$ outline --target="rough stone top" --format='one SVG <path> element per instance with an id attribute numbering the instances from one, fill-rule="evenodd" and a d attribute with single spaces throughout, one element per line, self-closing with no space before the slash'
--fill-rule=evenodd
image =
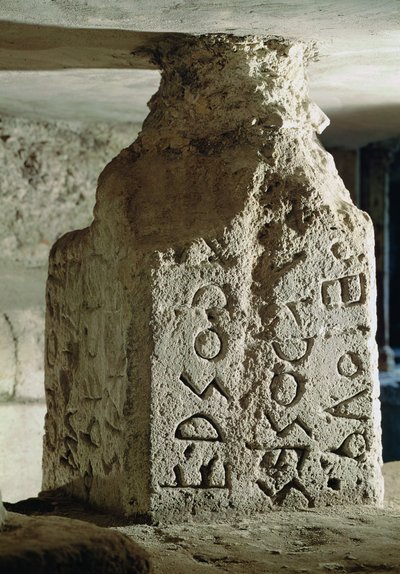
<path id="1" fill-rule="evenodd" d="M 107 5 L 96 0 L 72 4 L 63 0 L 3 0 L 1 4 L 0 41 L 0 69 L 5 70 L 62 70 L 42 75 L 26 73 L 1 72 L 1 108 L 8 114 L 25 116 L 30 110 L 30 117 L 50 118 L 57 114 L 64 119 L 81 119 L 85 121 L 132 121 L 132 113 L 145 115 L 144 101 L 155 91 L 158 77 L 150 71 L 145 72 L 147 93 L 143 93 L 143 74 L 132 74 L 132 68 L 148 67 L 132 56 L 132 52 L 145 35 L 152 43 L 153 37 L 165 32 L 192 33 L 274 34 L 319 42 L 320 60 L 312 64 L 310 72 L 313 95 L 319 106 L 334 120 L 324 139 L 330 145 L 354 146 L 391 137 L 397 137 L 400 129 L 398 108 L 400 84 L 397 79 L 399 64 L 399 9 L 397 0 L 376 3 L 371 0 L 335 1 L 296 0 L 289 2 L 255 2 L 251 0 L 239 0 L 233 3 L 200 0 L 185 2 L 151 0 L 132 2 L 123 0 Z M 97 85 L 88 90 L 86 77 L 83 81 L 66 68 L 98 68 L 88 81 Z M 118 100 L 118 106 L 108 106 L 103 85 L 109 90 L 113 84 L 113 101 Z M 71 81 L 77 83 L 72 99 L 68 92 Z M 125 75 L 114 68 L 126 68 L 129 74 Z M 81 105 L 72 105 L 78 98 Z"/>
<path id="2" fill-rule="evenodd" d="M 194 37 L 181 35 L 162 40 L 149 54 L 149 59 L 162 70 L 162 79 L 159 91 L 154 95 L 149 105 L 151 110 L 158 110 L 146 119 L 144 125 L 148 128 L 152 123 L 174 125 L 175 130 L 189 133 L 206 131 L 207 138 L 213 132 L 231 131 L 239 126 L 242 133 L 247 130 L 254 131 L 254 126 L 270 129 L 308 127 L 320 134 L 330 121 L 309 98 L 306 71 L 307 64 L 317 56 L 314 43 L 291 41 L 275 36 L 236 36 L 225 34 L 213 34 Z"/>

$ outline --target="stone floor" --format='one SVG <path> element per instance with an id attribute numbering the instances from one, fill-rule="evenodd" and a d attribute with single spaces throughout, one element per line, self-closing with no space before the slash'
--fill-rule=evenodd
<path id="1" fill-rule="evenodd" d="M 88 509 L 64 498 L 34 499 L 11 506 L 10 511 L 38 515 L 56 515 L 67 516 L 114 528 L 126 535 L 149 553 L 153 574 L 214 574 L 226 572 L 232 574 L 259 574 L 340 573 L 344 574 L 359 573 L 383 574 L 400 572 L 400 461 L 384 464 L 386 494 L 384 508 L 377 509 L 370 507 L 332 508 L 321 511 L 316 510 L 271 512 L 261 521 L 244 520 L 234 524 L 187 524 L 148 526 L 142 525 L 115 526 L 115 519 Z"/>
<path id="2" fill-rule="evenodd" d="M 313 510 L 298 512 L 274 512 L 265 517 L 263 521 L 243 521 L 235 525 L 183 524 L 172 526 L 146 526 L 142 525 L 114 526 L 136 541 L 150 553 L 155 574 L 202 574 L 228 572 L 232 574 L 305 573 L 400 573 L 400 461 L 384 464 L 386 496 L 384 509 L 363 508 L 331 509 L 324 513 Z M 12 502 L 37 495 L 40 489 L 42 432 L 45 405 L 39 403 L 23 404 L 10 403 L 0 405 L 0 480 L 5 500 Z M 51 509 L 50 513 L 86 520 L 105 526 L 111 525 L 110 518 L 96 513 L 89 513 L 77 505 L 56 507 Z M 23 505 L 13 511 L 31 514 L 29 507 Z M 49 514 L 48 507 L 38 513 Z"/>
<path id="3" fill-rule="evenodd" d="M 302 512 L 274 512 L 264 518 L 264 522 L 244 521 L 234 525 L 211 525 L 207 524 L 154 527 L 146 526 L 127 526 L 118 528 L 144 547 L 150 555 L 155 574 L 206 574 L 228 572 L 232 574 L 270 574 L 327 573 L 332 572 L 345 574 L 356 573 L 400 573 L 400 461 L 384 465 L 386 492 L 385 509 L 364 508 L 340 509 L 329 509 L 325 512 L 310 510 Z"/>
<path id="4" fill-rule="evenodd" d="M 386 572 L 400 573 L 399 539 L 400 533 L 400 516 L 383 512 L 362 512 L 356 511 L 324 514 L 306 511 L 296 514 L 292 512 L 274 514 L 262 523 L 244 521 L 234 526 L 218 525 L 177 526 L 165 528 L 139 527 L 125 527 L 120 529 L 147 550 L 151 558 L 155 574 L 201 574 L 223 572 L 234 574 L 262 574 L 282 572 L 286 574 L 336 572 L 344 573 L 369 572 L 376 574 Z"/>

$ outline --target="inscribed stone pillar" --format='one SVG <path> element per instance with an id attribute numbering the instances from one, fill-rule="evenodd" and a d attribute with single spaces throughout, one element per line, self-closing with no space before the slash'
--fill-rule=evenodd
<path id="1" fill-rule="evenodd" d="M 377 328 L 377 341 L 379 349 L 379 369 L 383 371 L 392 371 L 395 365 L 394 352 L 390 344 L 390 242 L 389 231 L 390 227 L 389 210 L 389 169 L 397 142 L 389 140 L 385 142 L 370 144 L 362 149 L 361 154 L 361 205 L 370 215 L 374 224 L 376 242 L 375 246 L 376 260 L 377 300 L 378 319 Z"/>
<path id="2" fill-rule="evenodd" d="M 89 228 L 67 234 L 56 243 L 51 252 L 47 296 L 47 342 L 46 387 L 48 409 L 44 450 L 44 489 L 64 486 L 71 493 L 105 509 L 154 520 L 213 519 L 252 515 L 280 507 L 299 508 L 340 504 L 377 503 L 381 500 L 380 445 L 375 310 L 373 231 L 369 217 L 354 206 L 334 166 L 314 134 L 324 128 L 328 120 L 309 100 L 304 65 L 311 55 L 308 47 L 274 38 L 205 36 L 162 43 L 153 54 L 162 70 L 162 80 L 138 139 L 107 166 L 99 178 L 94 221 Z"/>

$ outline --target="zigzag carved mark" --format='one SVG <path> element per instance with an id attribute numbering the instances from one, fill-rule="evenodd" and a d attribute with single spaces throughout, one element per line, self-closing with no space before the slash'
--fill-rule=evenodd
<path id="1" fill-rule="evenodd" d="M 201 393 L 197 391 L 195 387 L 189 380 L 188 376 L 182 374 L 180 377 L 180 381 L 193 393 L 201 399 L 204 400 L 210 397 L 212 393 L 212 389 L 214 389 L 224 398 L 228 401 L 231 399 L 227 392 L 215 378 L 209 383 Z"/>
<path id="2" fill-rule="evenodd" d="M 264 413 L 267 420 L 272 428 L 277 434 L 280 437 L 286 437 L 289 433 L 296 425 L 300 427 L 311 439 L 312 437 L 312 431 L 304 422 L 298 415 L 293 421 L 283 428 L 279 429 L 278 427 L 271 417 L 266 413 Z"/>
<path id="3" fill-rule="evenodd" d="M 259 488 L 263 493 L 265 495 L 272 499 L 273 502 L 279 504 L 277 505 L 282 505 L 286 496 L 292 489 L 300 492 L 307 499 L 309 508 L 314 506 L 314 499 L 306 489 L 302 483 L 296 478 L 294 478 L 288 483 L 279 491 L 273 496 L 271 489 L 266 485 L 264 481 L 260 480 L 256 481 L 256 483 Z"/>

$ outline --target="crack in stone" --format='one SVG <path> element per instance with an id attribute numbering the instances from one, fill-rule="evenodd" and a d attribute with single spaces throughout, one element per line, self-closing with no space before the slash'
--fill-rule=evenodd
<path id="1" fill-rule="evenodd" d="M 19 360 L 18 343 L 18 339 L 16 334 L 12 323 L 8 314 L 4 313 L 3 315 L 6 322 L 10 330 L 14 345 L 14 364 L 15 362 L 14 376 L 12 392 L 10 395 L 9 400 L 14 400 L 16 395 L 16 391 L 18 382 L 18 368 Z"/>

